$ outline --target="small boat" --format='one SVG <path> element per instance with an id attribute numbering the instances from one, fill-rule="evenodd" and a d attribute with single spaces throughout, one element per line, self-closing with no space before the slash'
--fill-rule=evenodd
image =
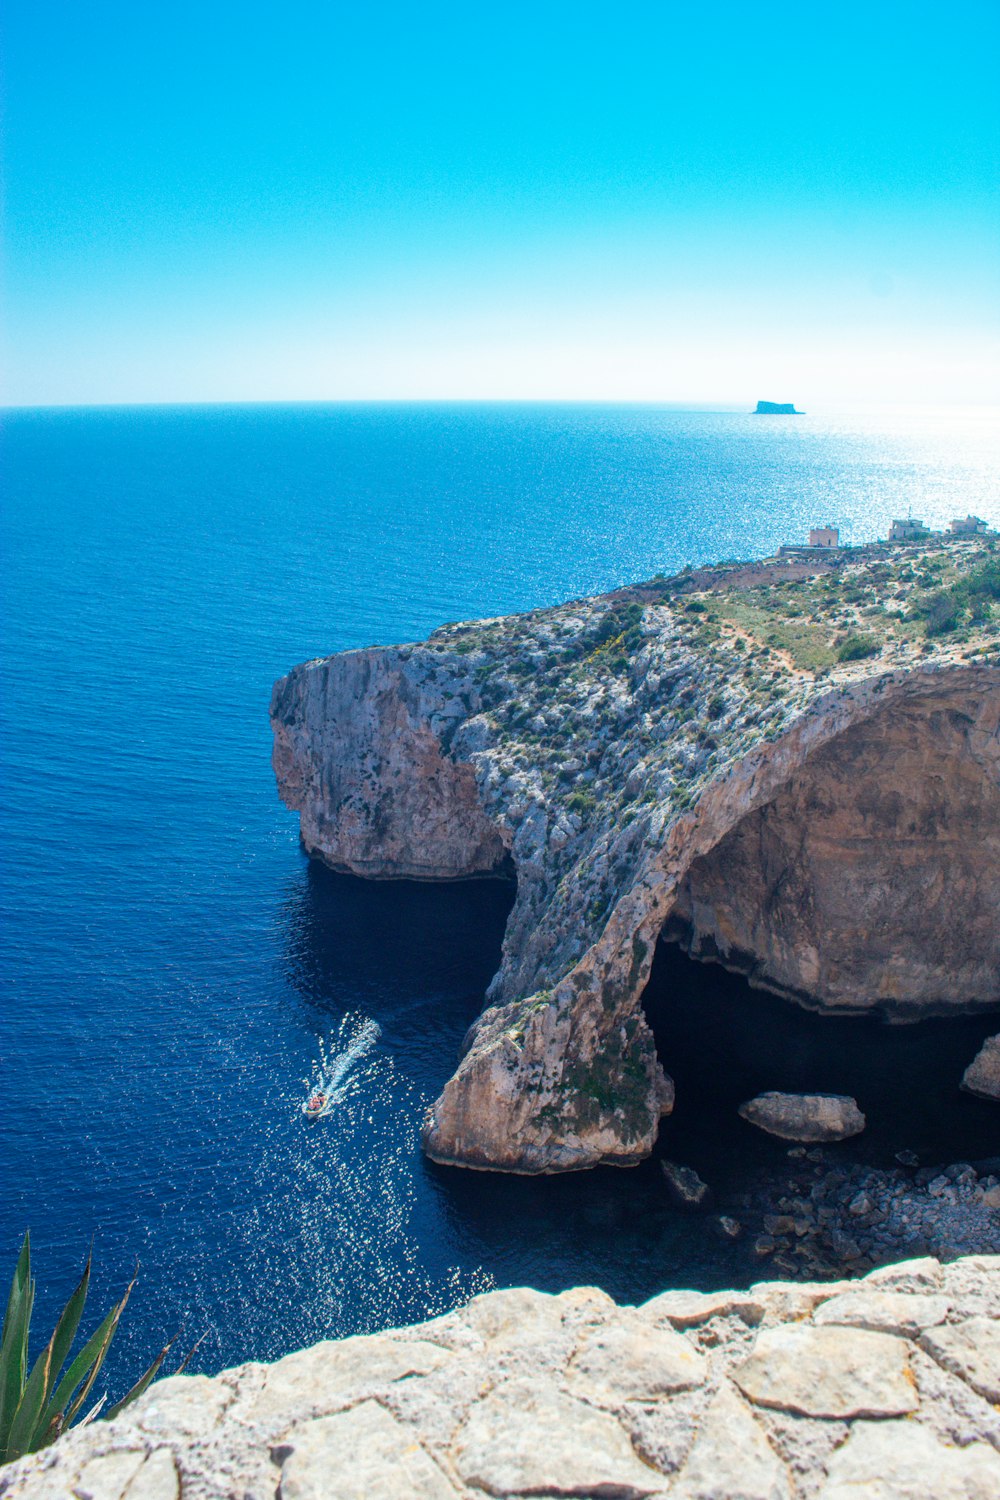
<path id="1" fill-rule="evenodd" d="M 306 1102 L 302 1106 L 302 1111 L 308 1118 L 313 1119 L 319 1118 L 323 1114 L 328 1102 L 328 1094 L 318 1091 L 310 1095 Z"/>

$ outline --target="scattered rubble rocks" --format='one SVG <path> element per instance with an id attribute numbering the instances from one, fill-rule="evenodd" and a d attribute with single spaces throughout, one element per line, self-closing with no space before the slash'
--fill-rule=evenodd
<path id="1" fill-rule="evenodd" d="M 789 1151 L 789 1173 L 776 1197 L 773 1180 L 766 1191 L 758 1182 L 733 1205 L 750 1233 L 753 1253 L 789 1278 L 856 1274 L 906 1255 L 933 1254 L 943 1258 L 1000 1251 L 1000 1159 L 941 1167 L 877 1169 L 862 1164 L 842 1165 L 820 1148 L 804 1153 Z"/>

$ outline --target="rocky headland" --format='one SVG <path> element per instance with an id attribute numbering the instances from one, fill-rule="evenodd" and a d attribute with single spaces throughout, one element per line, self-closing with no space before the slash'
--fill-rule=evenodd
<path id="1" fill-rule="evenodd" d="M 675 1091 L 642 1012 L 642 997 L 658 938 L 746 975 L 750 983 L 814 1010 L 906 1020 L 1000 1006 L 1000 552 L 990 540 L 840 552 L 828 558 L 735 564 L 693 571 L 514 617 L 443 626 L 424 643 L 354 651 L 301 665 L 274 686 L 274 765 L 284 801 L 299 812 L 304 850 L 336 869 L 371 877 L 449 880 L 512 874 L 518 883 L 499 968 L 455 1072 L 426 1116 L 424 1147 L 439 1162 L 531 1173 L 635 1162 L 650 1152 Z"/>
<path id="2" fill-rule="evenodd" d="M 160 1381 L 115 1421 L 93 1423 L 0 1472 L 3 1500 L 443 1500 L 572 1496 L 592 1500 L 991 1500 L 1000 1492 L 1000 1256 L 981 1256 L 943 1264 L 932 1258 L 913 1259 L 844 1283 L 763 1282 L 741 1292 L 668 1291 L 637 1307 L 619 1306 L 597 1288 L 577 1288 L 555 1296 L 521 1288 L 488 1293 L 447 1315 L 414 1327 L 319 1344 L 267 1365 L 252 1362 L 214 1377 L 180 1375 Z"/>

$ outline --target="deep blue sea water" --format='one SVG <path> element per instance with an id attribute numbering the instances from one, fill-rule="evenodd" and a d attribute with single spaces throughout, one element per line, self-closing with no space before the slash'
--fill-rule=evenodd
<path id="1" fill-rule="evenodd" d="M 199 1368 L 274 1356 L 310 1339 L 418 1318 L 490 1284 L 599 1282 L 621 1299 L 647 1296 L 669 1284 L 709 1285 L 748 1279 L 740 1256 L 664 1209 L 653 1167 L 537 1182 L 435 1169 L 418 1154 L 418 1117 L 447 1074 L 495 964 L 510 893 L 504 886 L 365 885 L 309 866 L 298 849 L 296 821 L 278 802 L 269 763 L 268 697 L 272 680 L 300 660 L 342 648 L 417 638 L 442 621 L 523 609 L 714 558 L 765 554 L 818 522 L 838 522 L 845 541 L 868 541 L 909 508 L 935 525 L 971 510 L 1000 525 L 997 424 L 987 412 L 864 413 L 785 418 L 625 407 L 384 405 L 14 411 L 3 416 L 3 1005 L 0 1017 L 0 1274 L 6 1277 L 24 1226 L 32 1226 L 43 1324 L 66 1296 L 93 1235 L 100 1302 L 122 1285 L 138 1255 L 143 1268 L 115 1358 L 120 1380 L 174 1330 L 206 1335 Z M 380 1033 L 347 1074 L 343 1107 L 313 1126 L 299 1112 L 313 1066 L 324 1052 L 336 1060 L 368 1020 Z"/>

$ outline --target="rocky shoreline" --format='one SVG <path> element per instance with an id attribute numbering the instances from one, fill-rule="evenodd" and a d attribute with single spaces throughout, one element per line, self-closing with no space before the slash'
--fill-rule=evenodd
<path id="1" fill-rule="evenodd" d="M 741 1292 L 667 1291 L 636 1308 L 619 1306 L 596 1288 L 576 1288 L 555 1296 L 523 1288 L 488 1293 L 447 1315 L 409 1328 L 319 1344 L 268 1365 L 248 1364 L 213 1377 L 181 1375 L 162 1380 L 120 1418 L 79 1428 L 50 1447 L 0 1471 L 3 1500 L 474 1500 L 534 1497 L 612 1500 L 991 1500 L 1000 1490 L 1000 1255 L 944 1262 L 928 1257 L 896 1263 L 849 1282 L 760 1282 Z M 948 1179 L 958 1204 L 970 1183 Z"/>
<path id="2" fill-rule="evenodd" d="M 732 1204 L 755 1255 L 783 1276 L 812 1278 L 864 1272 L 906 1255 L 932 1255 L 945 1260 L 964 1255 L 1000 1252 L 1000 1157 L 975 1164 L 961 1163 L 940 1167 L 882 1169 L 834 1160 L 822 1148 L 792 1153 L 782 1191 L 750 1191 Z"/>

